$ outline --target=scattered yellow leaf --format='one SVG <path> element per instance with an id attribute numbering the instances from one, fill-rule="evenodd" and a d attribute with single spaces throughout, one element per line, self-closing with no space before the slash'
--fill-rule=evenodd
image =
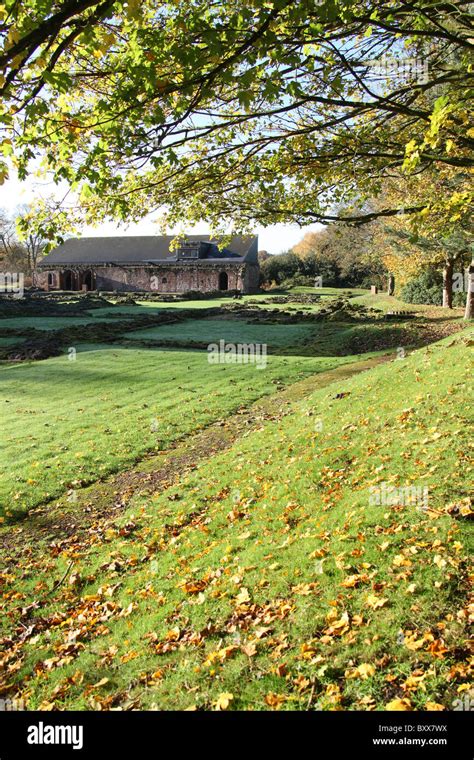
<path id="1" fill-rule="evenodd" d="M 375 667 L 371 664 L 367 663 L 363 663 L 355 668 L 346 670 L 345 675 L 346 678 L 360 678 L 365 680 L 375 674 Z"/>
<path id="2" fill-rule="evenodd" d="M 233 693 L 221 693 L 216 701 L 214 706 L 217 711 L 222 711 L 228 708 L 230 703 L 234 698 Z"/>
<path id="3" fill-rule="evenodd" d="M 374 594 L 370 594 L 366 600 L 367 606 L 374 610 L 384 607 L 388 602 L 387 598 L 378 597 Z"/>
<path id="4" fill-rule="evenodd" d="M 410 700 L 406 698 L 400 699 L 395 699 L 390 702 L 386 704 L 385 709 L 389 711 L 408 711 L 412 710 L 412 706 Z"/>

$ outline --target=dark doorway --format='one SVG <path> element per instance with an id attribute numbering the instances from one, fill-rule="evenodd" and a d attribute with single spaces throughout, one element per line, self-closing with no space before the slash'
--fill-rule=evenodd
<path id="1" fill-rule="evenodd" d="M 76 290 L 76 277 L 75 273 L 70 270 L 65 270 L 62 274 L 62 289 L 67 291 L 71 291 Z"/>
<path id="2" fill-rule="evenodd" d="M 96 289 L 95 288 L 95 279 L 94 272 L 90 270 L 89 270 L 84 273 L 83 280 L 83 286 L 85 285 L 88 291 Z"/>
<path id="3" fill-rule="evenodd" d="M 225 291 L 228 290 L 228 276 L 226 272 L 221 272 L 219 275 L 219 290 Z"/>

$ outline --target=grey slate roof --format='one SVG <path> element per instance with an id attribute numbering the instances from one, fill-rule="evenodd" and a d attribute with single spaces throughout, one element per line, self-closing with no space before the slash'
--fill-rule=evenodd
<path id="1" fill-rule="evenodd" d="M 176 250 L 170 250 L 170 243 L 176 236 L 118 236 L 114 237 L 70 238 L 50 252 L 37 266 L 41 267 L 64 266 L 70 265 L 131 264 L 177 264 L 182 265 L 189 262 L 177 260 Z M 207 257 L 199 260 L 199 265 L 216 262 L 229 263 L 257 263 L 258 237 L 250 235 L 244 236 L 234 236 L 227 247 L 221 247 L 218 240 L 215 240 L 208 235 L 190 235 L 186 239 L 190 241 L 199 241 L 216 243 Z"/>

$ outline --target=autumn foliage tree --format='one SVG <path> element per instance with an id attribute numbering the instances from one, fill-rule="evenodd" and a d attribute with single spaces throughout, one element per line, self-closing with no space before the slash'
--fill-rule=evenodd
<path id="1" fill-rule="evenodd" d="M 386 278 L 386 269 L 378 251 L 374 246 L 375 224 L 371 223 L 363 226 L 352 226 L 346 223 L 332 223 L 318 231 L 306 233 L 301 241 L 292 248 L 293 252 L 304 259 L 312 258 L 323 267 L 330 264 L 338 271 L 341 282 L 350 285 L 360 285 L 366 287 L 372 284 L 382 286 Z"/>
<path id="2" fill-rule="evenodd" d="M 455 273 L 463 275 L 471 260 L 474 242 L 470 204 L 464 202 L 470 192 L 470 173 L 449 167 L 435 171 L 429 171 L 406 178 L 402 184 L 397 177 L 386 180 L 380 198 L 375 200 L 375 205 L 385 203 L 411 204 L 419 202 L 420 198 L 429 199 L 430 210 L 411 216 L 401 214 L 389 220 L 379 220 L 374 227 L 374 241 L 388 270 L 394 274 L 399 284 L 403 284 L 421 272 L 431 268 L 443 274 L 443 306 L 451 309 L 453 302 L 453 277 Z M 446 203 L 447 197 L 452 202 Z"/>

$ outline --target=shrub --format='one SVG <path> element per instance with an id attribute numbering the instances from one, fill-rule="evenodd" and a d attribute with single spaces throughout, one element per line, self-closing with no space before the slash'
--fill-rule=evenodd
<path id="1" fill-rule="evenodd" d="M 362 282 L 367 283 L 363 286 L 368 288 L 372 284 L 380 284 L 385 278 L 384 265 L 355 261 L 343 267 L 335 258 L 326 257 L 322 254 L 310 253 L 304 257 L 300 257 L 291 252 L 282 254 L 270 256 L 261 263 L 260 279 L 262 284 L 268 284 L 274 282 L 278 285 L 314 285 L 315 277 L 321 277 L 323 287 L 360 287 Z"/>
<path id="2" fill-rule="evenodd" d="M 408 303 L 438 305 L 442 305 L 442 301 L 443 281 L 441 273 L 432 269 L 427 269 L 415 278 L 406 283 L 401 290 L 401 298 Z"/>
<path id="3" fill-rule="evenodd" d="M 314 277 L 311 277 L 299 274 L 297 274 L 282 281 L 281 286 L 282 289 L 289 289 L 293 287 L 304 286 L 314 287 Z"/>
<path id="4" fill-rule="evenodd" d="M 409 303 L 420 304 L 442 305 L 443 279 L 441 271 L 432 269 L 428 269 L 415 278 L 409 281 L 401 290 L 401 299 Z M 465 292 L 453 292 L 453 307 L 464 307 L 466 297 Z"/>

